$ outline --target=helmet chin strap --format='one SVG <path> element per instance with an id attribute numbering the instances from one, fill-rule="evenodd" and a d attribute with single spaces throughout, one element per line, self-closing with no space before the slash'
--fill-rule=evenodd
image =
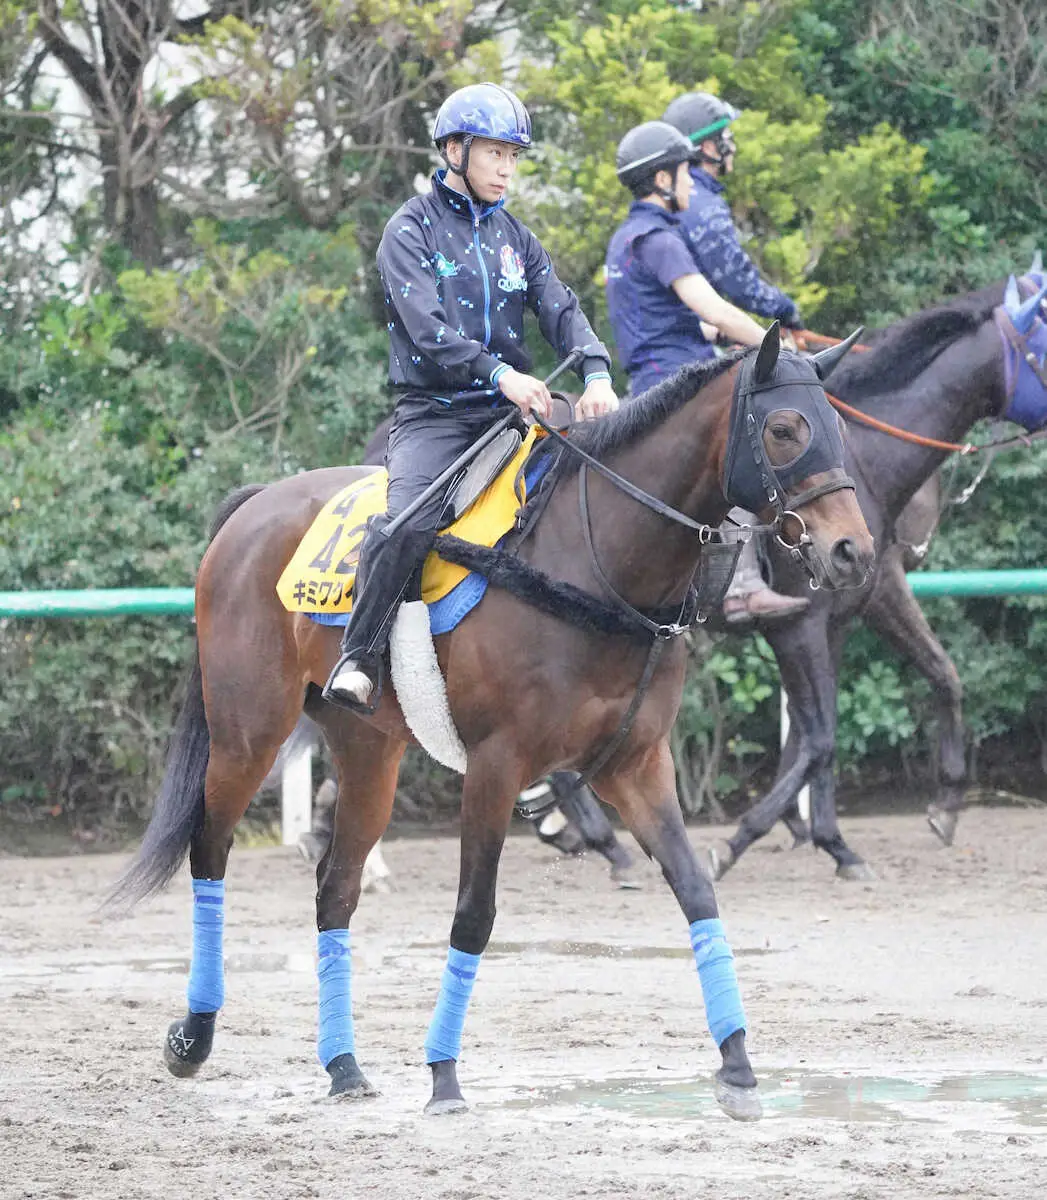
<path id="1" fill-rule="evenodd" d="M 677 199 L 675 189 L 656 189 L 656 193 L 666 204 L 670 212 L 677 213 L 681 211 L 679 203 Z"/>
<path id="2" fill-rule="evenodd" d="M 714 141 L 719 152 L 719 157 L 709 154 L 699 146 L 696 153 L 698 157 L 703 164 L 715 165 L 717 169 L 716 174 L 721 177 L 727 174 L 727 159 L 733 147 L 727 144 L 719 135 Z"/>
<path id="3" fill-rule="evenodd" d="M 483 202 L 474 189 L 468 175 L 470 151 L 473 138 L 473 134 L 465 134 L 462 138 L 462 155 L 460 163 L 457 167 L 450 161 L 445 147 L 442 154 L 449 171 L 457 175 L 463 180 L 470 198 L 478 205 L 483 205 Z"/>

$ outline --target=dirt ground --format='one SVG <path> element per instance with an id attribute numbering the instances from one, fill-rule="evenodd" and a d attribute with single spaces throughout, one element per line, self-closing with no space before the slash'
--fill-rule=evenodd
<path id="1" fill-rule="evenodd" d="M 0 1196 L 102 1200 L 197 1197 L 362 1197 L 433 1200 L 658 1197 L 870 1199 L 919 1197 L 1040 1198 L 1047 1190 L 1047 816 L 1035 810 L 996 809 L 965 813 L 953 851 L 941 850 L 918 817 L 852 818 L 844 831 L 880 872 L 876 886 L 837 883 L 825 858 L 783 849 L 779 834 L 757 847 L 719 887 L 721 909 L 734 945 L 767 1116 L 758 1125 L 735 1125 L 716 1109 L 709 1082 L 719 1057 L 707 1033 L 683 916 L 652 867 L 643 864 L 643 892 L 613 891 L 602 860 L 561 860 L 526 833 L 510 839 L 504 857 L 495 938 L 479 972 L 459 1072 L 473 1111 L 456 1117 L 424 1118 L 429 1079 L 420 1050 L 438 984 L 455 893 L 458 845 L 450 838 L 401 839 L 385 846 L 397 892 L 365 896 L 354 924 L 354 987 L 359 1059 L 382 1096 L 363 1102 L 331 1102 L 315 1054 L 312 873 L 292 849 L 235 850 L 227 884 L 227 999 L 211 1060 L 195 1081 L 175 1081 L 161 1064 L 161 1034 L 183 1008 L 191 920 L 187 874 L 130 920 L 100 922 L 92 911 L 126 857 L 0 858 Z M 704 845 L 719 831 L 693 829 L 694 843 Z"/>

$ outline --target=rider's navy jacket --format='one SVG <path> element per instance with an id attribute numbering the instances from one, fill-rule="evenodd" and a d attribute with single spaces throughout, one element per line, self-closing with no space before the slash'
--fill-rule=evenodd
<path id="1" fill-rule="evenodd" d="M 680 213 L 680 223 L 686 234 L 699 271 L 717 292 L 745 311 L 788 321 L 796 316 L 796 305 L 788 295 L 764 281 L 753 263 L 740 244 L 729 206 L 723 195 L 723 184 L 703 169 L 692 166 L 689 172 L 694 185 L 688 209 Z"/>
<path id="2" fill-rule="evenodd" d="M 435 173 L 429 193 L 409 199 L 387 223 L 376 256 L 385 294 L 390 342 L 389 383 L 398 391 L 424 393 L 446 401 L 462 390 L 489 389 L 508 366 L 530 373 L 532 361 L 523 343 L 525 303 L 537 314 L 540 330 L 562 360 L 576 345 L 589 348 L 578 374 L 608 370 L 610 356 L 593 331 L 573 292 L 558 279 L 546 251 L 532 232 L 498 203 L 476 208 L 470 198 L 448 187 L 442 170 Z"/>
<path id="3" fill-rule="evenodd" d="M 608 245 L 606 264 L 608 310 L 620 358 L 630 377 L 630 392 L 635 396 L 689 363 L 715 355 L 712 347 L 703 337 L 698 316 L 680 300 L 670 285 L 677 279 L 697 271 L 678 217 L 657 204 L 636 200 Z"/>

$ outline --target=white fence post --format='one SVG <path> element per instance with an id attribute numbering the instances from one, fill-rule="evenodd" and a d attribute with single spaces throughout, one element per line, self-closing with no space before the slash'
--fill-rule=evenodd
<path id="1" fill-rule="evenodd" d="M 783 752 L 787 741 L 790 725 L 788 711 L 788 698 L 784 688 L 780 688 L 780 745 Z M 809 786 L 804 786 L 798 794 L 797 799 L 800 817 L 805 821 L 810 821 L 810 791 Z"/>
<path id="2" fill-rule="evenodd" d="M 281 780 L 281 813 L 282 845 L 296 845 L 301 834 L 310 830 L 312 814 L 312 743 L 306 739 L 303 745 L 294 753 L 288 756 L 283 765 Z"/>

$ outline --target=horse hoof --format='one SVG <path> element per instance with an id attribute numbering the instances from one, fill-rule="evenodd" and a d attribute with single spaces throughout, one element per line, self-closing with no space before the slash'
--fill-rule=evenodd
<path id="1" fill-rule="evenodd" d="M 468 1106 L 461 1092 L 456 1073 L 456 1061 L 452 1059 L 445 1059 L 430 1064 L 432 1075 L 433 1088 L 431 1097 L 424 1109 L 425 1115 L 436 1116 L 468 1111 Z"/>
<path id="2" fill-rule="evenodd" d="M 756 1087 L 743 1087 L 725 1082 L 717 1076 L 714 1080 L 714 1093 L 716 1101 L 727 1115 L 737 1121 L 755 1121 L 761 1119 L 763 1112 L 762 1105 Z"/>
<path id="3" fill-rule="evenodd" d="M 372 1098 L 380 1094 L 363 1075 L 353 1055 L 348 1053 L 337 1056 L 326 1067 L 332 1081 L 328 1097 L 350 1100 Z"/>
<path id="4" fill-rule="evenodd" d="M 424 1114 L 430 1116 L 439 1116 L 467 1112 L 469 1107 L 463 1097 L 448 1097 L 441 1099 L 431 1098 L 425 1106 Z"/>
<path id="5" fill-rule="evenodd" d="M 612 882 L 619 890 L 643 890 L 643 884 L 641 880 L 632 874 L 631 868 L 611 868 L 610 877 Z"/>
<path id="6" fill-rule="evenodd" d="M 957 814 L 940 808 L 932 804 L 927 811 L 927 820 L 930 827 L 940 840 L 944 846 L 948 847 L 952 846 L 958 821 Z"/>
<path id="7" fill-rule="evenodd" d="M 735 863 L 735 857 L 728 843 L 722 842 L 713 845 L 708 849 L 709 872 L 713 881 L 719 881 Z"/>
<path id="8" fill-rule="evenodd" d="M 874 882 L 878 879 L 872 868 L 864 860 L 853 863 L 842 865 L 837 868 L 836 874 L 837 878 L 850 882 Z"/>
<path id="9" fill-rule="evenodd" d="M 209 1056 L 213 1043 L 216 1013 L 189 1013 L 186 1017 L 170 1025 L 164 1040 L 163 1055 L 165 1064 L 172 1075 L 178 1078 L 189 1078 L 195 1075 Z"/>

